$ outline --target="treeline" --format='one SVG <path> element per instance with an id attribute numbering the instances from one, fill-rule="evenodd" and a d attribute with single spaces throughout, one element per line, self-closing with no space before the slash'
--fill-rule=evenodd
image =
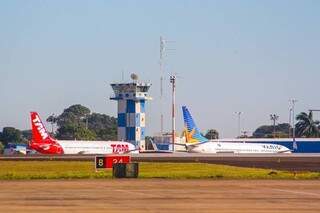
<path id="1" fill-rule="evenodd" d="M 295 130 L 295 137 L 312 138 L 320 138 L 320 121 L 314 120 L 312 110 L 308 113 L 304 112 L 299 113 L 296 117 Z M 287 123 L 280 123 L 276 125 L 263 125 L 259 127 L 253 132 L 252 136 L 242 135 L 239 137 L 244 138 L 248 137 L 249 138 L 285 138 L 292 137 L 293 133 L 293 129 L 291 125 Z M 218 139 L 219 135 L 218 131 L 214 129 L 211 129 L 206 132 L 205 137 L 209 139 Z"/>
<path id="2" fill-rule="evenodd" d="M 77 104 L 78 105 L 73 105 L 64 110 L 61 114 L 56 116 L 54 115 L 49 116 L 46 120 L 47 122 L 51 123 L 51 126 L 47 126 L 47 129 L 53 137 L 63 140 L 117 140 L 117 119 L 111 116 L 103 114 L 91 112 L 90 109 L 84 106 Z M 0 150 L 9 143 L 21 144 L 22 143 L 27 144 L 31 140 L 32 134 L 31 130 L 20 130 L 13 127 L 4 127 L 0 135 Z M 56 129 L 55 132 L 51 130 Z"/>
<path id="3" fill-rule="evenodd" d="M 22 131 L 13 127 L 4 127 L 2 131 L 1 133 L 0 131 L 0 145 L 1 149 L 9 143 L 20 143 L 18 144 L 24 143 L 28 143 L 28 142 L 31 138 L 31 130 L 24 130 Z"/>
<path id="4" fill-rule="evenodd" d="M 117 119 L 113 117 L 104 114 L 96 113 L 91 113 L 90 109 L 84 106 L 77 104 L 78 105 L 73 105 L 68 108 L 64 110 L 62 114 L 57 116 L 52 115 L 47 118 L 47 122 L 57 126 L 57 130 L 54 135 L 57 139 L 68 140 L 117 140 Z"/>
<path id="5" fill-rule="evenodd" d="M 13 127 L 4 127 L 2 131 L 1 133 L 0 131 L 0 152 L 1 154 L 4 148 L 8 143 L 25 144 L 31 139 L 31 130 L 24 130 L 22 131 Z"/>
<path id="6" fill-rule="evenodd" d="M 318 120 L 314 120 L 312 111 L 308 112 L 310 113 L 303 112 L 299 113 L 296 117 L 295 130 L 295 136 L 297 137 L 312 138 L 316 138 L 320 137 L 320 123 Z M 293 128 L 287 123 L 282 123 L 274 126 L 272 125 L 263 125 L 256 129 L 252 136 L 252 137 L 257 138 L 266 138 L 277 137 L 281 138 L 292 137 L 293 133 Z"/>
<path id="7" fill-rule="evenodd" d="M 253 132 L 252 137 L 253 138 L 274 138 L 272 137 L 281 138 L 289 138 L 289 132 L 291 136 L 292 134 L 292 128 L 290 124 L 286 123 L 281 123 L 274 126 L 272 125 L 263 125 L 259 127 Z"/>

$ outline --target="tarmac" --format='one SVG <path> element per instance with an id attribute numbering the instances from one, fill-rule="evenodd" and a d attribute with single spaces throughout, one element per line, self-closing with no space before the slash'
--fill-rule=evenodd
<path id="1" fill-rule="evenodd" d="M 233 154 L 229 153 L 223 154 L 212 154 L 190 153 L 185 153 L 150 153 L 130 154 L 132 161 L 139 162 L 197 162 L 221 164 L 246 167 L 261 168 L 295 171 L 313 171 L 320 172 L 320 153 L 313 153 L 304 154 L 300 153 L 282 154 Z M 38 155 L 16 156 L 4 156 L 0 156 L 0 160 L 21 160 L 25 161 L 30 160 L 44 160 L 83 161 L 94 161 L 96 155 Z"/>
<path id="2" fill-rule="evenodd" d="M 42 180 L 0 181 L 0 212 L 22 212 L 26 213 L 49 212 L 159 212 L 243 212 L 251 213 L 278 212 L 284 213 L 307 212 L 320 212 L 320 180 L 314 180 L 303 181 L 297 180 L 198 180 L 134 179 L 124 179 L 120 180 Z"/>

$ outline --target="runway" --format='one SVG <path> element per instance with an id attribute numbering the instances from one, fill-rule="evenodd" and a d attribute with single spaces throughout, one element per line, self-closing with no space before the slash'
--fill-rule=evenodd
<path id="1" fill-rule="evenodd" d="M 285 213 L 308 212 L 320 212 L 320 181 L 278 180 L 254 180 L 252 181 L 244 180 L 181 180 L 150 179 L 146 180 L 138 179 L 134 180 L 125 179 L 123 180 L 71 180 L 5 181 L 0 181 L 0 212 L 21 212 L 25 213 L 56 212 L 126 212 L 134 213 L 137 212 L 179 212 L 183 213 L 190 212 L 242 212 L 253 213 L 278 212 Z"/>
<path id="2" fill-rule="evenodd" d="M 211 154 L 189 153 L 141 153 L 139 154 L 130 154 L 132 161 L 139 162 L 199 162 L 219 164 L 248 167 L 264 168 L 284 170 L 295 171 L 320 171 L 320 153 L 310 154 L 293 153 L 291 154 Z M 25 161 L 32 160 L 46 160 L 50 161 L 54 160 L 67 161 L 94 161 L 95 155 L 40 155 L 18 156 L 4 156 L 0 156 L 0 160 L 13 160 L 17 161 L 21 160 Z"/>

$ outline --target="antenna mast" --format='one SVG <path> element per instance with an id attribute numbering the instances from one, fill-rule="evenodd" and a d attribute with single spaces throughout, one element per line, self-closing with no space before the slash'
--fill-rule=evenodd
<path id="1" fill-rule="evenodd" d="M 163 84 L 165 72 L 165 67 L 164 58 L 166 54 L 167 51 L 174 50 L 172 49 L 167 49 L 166 46 L 167 43 L 173 42 L 175 41 L 169 41 L 160 36 L 160 63 L 159 61 L 160 69 L 160 109 L 161 113 L 160 117 L 161 121 L 161 135 L 163 135 L 164 127 L 164 121 L 163 108 L 163 104 L 164 98 L 163 91 L 164 89 Z"/>
<path id="2" fill-rule="evenodd" d="M 160 107 L 161 115 L 160 113 L 161 130 L 161 135 L 163 135 L 163 117 L 164 119 L 163 112 L 163 78 L 164 78 L 163 59 L 165 48 L 165 41 L 161 35 L 160 38 L 160 63 L 159 61 L 160 69 Z"/>

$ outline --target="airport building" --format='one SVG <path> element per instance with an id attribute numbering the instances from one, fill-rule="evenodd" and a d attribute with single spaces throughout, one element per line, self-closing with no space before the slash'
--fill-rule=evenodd
<path id="1" fill-rule="evenodd" d="M 145 140 L 145 129 L 146 125 L 145 106 L 147 100 L 152 100 L 148 93 L 148 91 L 151 85 L 150 83 L 140 82 L 137 81 L 137 77 L 132 77 L 133 82 L 129 83 L 116 83 L 110 84 L 114 92 L 114 96 L 109 99 L 117 101 L 118 109 L 118 130 L 118 141 L 125 141 L 133 143 L 134 145 L 142 151 L 146 149 Z"/>
<path id="2" fill-rule="evenodd" d="M 160 151 L 172 151 L 172 133 L 170 132 L 166 133 L 160 133 L 153 136 L 153 141 L 156 146 L 157 146 L 156 148 Z M 186 141 L 185 137 L 180 137 L 176 135 L 175 140 L 174 151 L 177 152 L 185 152 L 186 150 Z"/>

